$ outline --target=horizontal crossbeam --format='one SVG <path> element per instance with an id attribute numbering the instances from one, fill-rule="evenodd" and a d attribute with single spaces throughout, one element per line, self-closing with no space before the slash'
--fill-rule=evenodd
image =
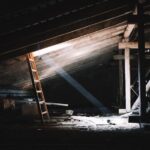
<path id="1" fill-rule="evenodd" d="M 114 55 L 113 58 L 115 60 L 124 60 L 125 59 L 124 55 Z M 131 55 L 130 58 L 130 59 L 134 59 L 138 56 Z M 150 59 L 150 55 L 145 55 L 145 59 Z"/>
<path id="2" fill-rule="evenodd" d="M 119 49 L 127 49 L 125 48 L 134 49 L 138 49 L 138 42 L 120 42 L 118 46 Z M 148 49 L 150 48 L 150 42 L 146 42 L 145 44 L 145 48 Z"/>

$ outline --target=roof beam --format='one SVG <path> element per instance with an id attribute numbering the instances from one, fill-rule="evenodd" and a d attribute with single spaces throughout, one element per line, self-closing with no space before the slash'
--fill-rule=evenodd
<path id="1" fill-rule="evenodd" d="M 123 37 L 125 38 L 123 39 L 128 39 L 130 36 L 132 32 L 136 26 L 136 24 L 128 24 L 125 31 Z M 133 12 L 133 15 L 137 14 L 137 6 Z"/>
<path id="2" fill-rule="evenodd" d="M 129 38 L 129 37 L 134 29 L 135 28 L 135 24 L 128 24 L 126 29 L 124 33 L 124 37 L 125 39 Z"/>

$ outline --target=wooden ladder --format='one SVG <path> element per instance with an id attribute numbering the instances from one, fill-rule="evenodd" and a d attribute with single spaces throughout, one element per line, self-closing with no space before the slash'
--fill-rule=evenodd
<path id="1" fill-rule="evenodd" d="M 34 89 L 35 97 L 39 112 L 42 124 L 43 123 L 47 121 L 49 121 L 49 119 L 50 119 L 48 110 L 45 99 L 43 92 L 41 83 L 39 77 L 36 64 L 34 57 L 32 53 L 30 53 L 26 55 L 26 57 L 28 65 L 31 78 L 33 87 Z"/>

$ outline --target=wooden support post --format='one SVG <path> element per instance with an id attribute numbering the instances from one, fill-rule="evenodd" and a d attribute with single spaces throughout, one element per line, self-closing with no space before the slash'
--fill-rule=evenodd
<path id="1" fill-rule="evenodd" d="M 145 65 L 144 67 L 145 61 L 144 63 L 145 59 L 145 48 L 144 31 L 144 22 L 143 18 L 144 14 L 143 5 L 142 3 L 138 3 L 138 8 L 137 6 L 138 10 L 137 9 L 138 13 L 138 17 L 142 19 L 139 19 L 138 22 L 138 75 L 139 87 L 139 91 L 140 107 L 140 116 L 143 117 L 145 116 L 146 112 L 146 102 L 145 93 L 146 89 L 145 82 L 145 73 L 144 69 Z"/>
<path id="2" fill-rule="evenodd" d="M 124 75 L 123 71 L 124 73 L 123 68 L 123 60 L 119 60 L 119 102 L 118 100 L 119 107 L 123 107 L 122 106 L 124 99 Z M 122 51 L 118 51 L 120 52 L 118 53 L 122 55 L 124 53 Z"/>
<path id="3" fill-rule="evenodd" d="M 125 55 L 125 101 L 126 111 L 129 112 L 131 111 L 131 93 L 130 86 L 131 82 L 130 79 L 131 81 L 130 76 L 131 76 L 130 69 L 130 49 L 125 49 L 124 53 Z"/>
<path id="4" fill-rule="evenodd" d="M 126 83 L 125 87 L 126 85 L 125 92 L 126 96 L 125 97 L 125 104 L 126 109 L 121 109 L 120 108 L 119 113 L 124 113 L 130 111 L 131 107 L 131 98 L 130 83 L 130 54 L 129 49 L 127 49 L 125 51 L 125 57 L 121 57 L 124 59 L 119 59 L 119 85 L 120 89 L 119 94 L 120 92 L 120 98 L 123 98 L 124 93 L 123 90 L 124 89 L 123 86 L 124 86 L 123 79 L 124 79 L 123 76 L 123 61 L 121 61 L 125 59 L 125 78 L 126 82 L 125 85 Z M 123 36 L 125 38 L 122 41 L 122 42 L 127 41 L 128 41 L 128 40 L 136 25 L 134 24 L 128 24 L 126 28 Z M 133 14 L 137 14 L 137 6 L 133 12 Z M 120 54 L 122 54 L 122 49 L 126 49 L 123 47 L 119 53 Z M 121 100 L 122 102 L 122 99 Z"/>

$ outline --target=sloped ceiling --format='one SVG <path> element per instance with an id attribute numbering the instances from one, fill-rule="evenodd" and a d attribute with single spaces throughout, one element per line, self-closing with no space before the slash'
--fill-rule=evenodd
<path id="1" fill-rule="evenodd" d="M 56 73 L 54 69 L 50 64 L 50 59 L 53 59 L 59 66 L 63 68 L 67 71 L 76 71 L 82 68 L 84 68 L 90 65 L 94 65 L 98 63 L 101 65 L 111 60 L 113 54 L 113 50 L 117 49 L 117 45 L 119 41 L 120 41 L 122 37 L 121 36 L 124 31 L 126 27 L 126 23 L 124 22 L 125 23 L 118 24 L 112 27 L 89 34 L 63 43 L 57 45 L 62 45 L 62 44 L 67 45 L 63 48 L 59 49 L 59 46 L 57 46 L 58 48 L 53 51 L 41 56 L 36 56 L 36 61 L 39 73 L 41 79 L 50 78 L 57 74 Z M 31 84 L 29 76 L 28 69 L 26 61 L 25 56 L 20 56 L 22 57 L 17 57 L 13 59 L 5 61 L 2 62 L 0 66 L 0 75 L 1 79 L 4 78 L 1 82 L 1 86 L 4 85 L 8 85 L 10 84 L 17 87 L 22 87 L 26 88 L 27 87 Z"/>
<path id="2" fill-rule="evenodd" d="M 75 38 L 106 28 L 110 27 L 123 22 L 127 20 L 128 15 L 131 14 L 134 7 L 134 1 L 125 0 L 119 1 L 121 0 L 70 0 L 46 0 L 44 1 L 22 2 L 15 3 L 15 1 L 8 3 L 8 5 L 5 9 L 8 11 L 0 10 L 0 22 L 1 26 L 0 31 L 0 47 L 1 51 L 0 54 L 0 58 L 10 57 L 20 55 L 30 51 L 34 51 L 38 49 L 37 44 L 40 44 L 40 48 L 42 48 L 63 42 Z M 24 9 L 22 7 L 24 3 Z"/>
<path id="3" fill-rule="evenodd" d="M 37 66 L 41 80 L 54 77 L 56 74 L 55 69 L 50 64 L 50 59 L 53 59 L 57 64 L 68 72 L 80 70 L 89 66 L 100 65 L 110 62 L 119 42 L 122 40 L 122 36 L 127 26 L 127 16 L 132 13 L 133 7 L 129 1 L 121 1 L 117 0 L 113 1 L 108 0 L 98 1 L 89 0 L 89 1 L 84 0 L 71 2 L 67 0 L 54 0 L 52 1 L 44 1 L 43 4 L 33 2 L 33 4 L 18 11 L 5 13 L 1 12 L 2 27 L 0 30 L 0 40 L 1 44 L 0 49 L 2 50 L 0 53 L 0 57 L 4 59 L 6 57 L 11 59 L 1 61 L 0 66 L 0 80 L 1 78 L 0 86 L 4 87 L 10 86 L 22 88 L 28 88 L 31 84 L 30 78 L 26 61 L 25 56 L 18 56 L 27 52 L 36 50 L 57 44 L 66 44 L 67 46 L 36 58 Z M 150 7 L 146 7 L 147 13 Z M 66 3 L 71 5 L 65 5 Z M 37 17 L 33 19 L 36 15 Z M 14 56 L 18 57 L 12 58 Z"/>

